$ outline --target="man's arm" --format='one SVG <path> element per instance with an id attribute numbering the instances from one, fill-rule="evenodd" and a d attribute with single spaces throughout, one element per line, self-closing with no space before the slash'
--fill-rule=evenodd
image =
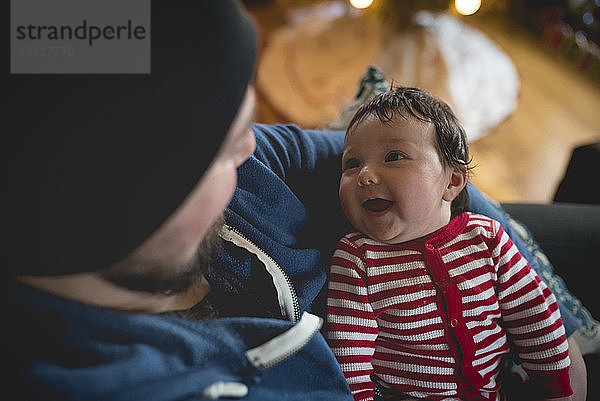
<path id="1" fill-rule="evenodd" d="M 314 178 L 323 178 L 327 180 L 335 180 L 339 177 L 344 139 L 344 131 L 326 131 L 304 130 L 293 124 L 277 124 L 273 125 L 259 124 L 254 124 L 252 128 L 257 140 L 254 156 L 287 182 L 295 174 L 302 172 L 307 174 L 319 170 L 325 172 L 320 166 L 325 163 L 333 167 L 325 177 L 311 177 Z"/>
<path id="2" fill-rule="evenodd" d="M 295 233 L 299 246 L 307 248 L 315 248 L 322 252 L 324 266 L 329 266 L 331 256 L 339 239 L 352 229 L 339 204 L 338 190 L 341 171 L 341 157 L 344 140 L 344 131 L 323 131 L 303 130 L 295 125 L 276 125 L 254 124 L 253 129 L 256 136 L 257 149 L 253 157 L 278 176 L 301 203 L 306 212 L 307 217 L 300 231 Z M 319 303 L 324 310 L 325 290 Z"/>

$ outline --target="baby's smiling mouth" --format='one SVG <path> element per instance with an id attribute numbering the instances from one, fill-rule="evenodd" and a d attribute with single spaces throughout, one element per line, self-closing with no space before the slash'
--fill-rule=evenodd
<path id="1" fill-rule="evenodd" d="M 387 200 L 380 198 L 375 198 L 371 199 L 366 200 L 368 201 L 363 202 L 362 206 L 368 211 L 372 213 L 380 214 L 386 211 L 392 207 L 393 203 L 392 201 Z"/>

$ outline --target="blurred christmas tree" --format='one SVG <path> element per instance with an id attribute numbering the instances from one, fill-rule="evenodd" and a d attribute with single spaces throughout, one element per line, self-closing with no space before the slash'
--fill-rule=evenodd
<path id="1" fill-rule="evenodd" d="M 597 44 L 600 44 L 600 0 L 569 0 L 567 4 L 565 16 L 565 22 L 571 26 L 575 32 L 581 32 L 585 35 L 587 40 L 590 40 Z"/>
<path id="2" fill-rule="evenodd" d="M 534 0 L 530 1 L 514 0 L 509 0 L 508 14 L 523 26 L 529 29 L 535 34 L 541 36 L 554 49 L 558 51 L 581 70 L 587 73 L 600 83 L 600 0 Z"/>

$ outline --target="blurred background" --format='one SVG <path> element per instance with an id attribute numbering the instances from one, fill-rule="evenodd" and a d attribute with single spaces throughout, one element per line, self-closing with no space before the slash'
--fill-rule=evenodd
<path id="1" fill-rule="evenodd" d="M 336 118 L 356 96 L 361 79 L 371 65 L 377 66 L 384 74 L 388 82 L 427 89 L 448 102 L 465 125 L 475 166 L 471 180 L 487 195 L 501 202 L 551 202 L 575 147 L 600 141 L 600 0 L 319 0 L 244 0 L 245 5 L 256 21 L 260 32 L 260 56 L 257 74 L 258 107 L 256 121 L 268 123 L 293 122 L 304 128 L 321 128 Z M 589 171 L 590 185 L 598 185 L 597 171 Z"/>

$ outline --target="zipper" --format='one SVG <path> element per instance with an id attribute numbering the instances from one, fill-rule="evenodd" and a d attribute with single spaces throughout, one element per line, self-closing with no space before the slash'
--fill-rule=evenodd
<path id="1" fill-rule="evenodd" d="M 267 369 L 284 360 L 296 353 L 312 340 L 312 339 L 319 331 L 323 322 L 321 318 L 308 312 L 304 312 L 299 322 L 285 332 L 275 337 L 261 345 L 246 351 L 246 356 L 251 363 L 257 368 L 262 370 Z"/>
<path id="2" fill-rule="evenodd" d="M 226 224 L 224 224 L 219 233 L 221 238 L 238 246 L 247 250 L 256 256 L 265 265 L 267 272 L 271 275 L 277 294 L 279 304 L 282 315 L 289 319 L 290 321 L 295 322 L 300 318 L 300 309 L 297 295 L 295 289 L 291 280 L 280 265 L 270 256 L 236 229 Z"/>

